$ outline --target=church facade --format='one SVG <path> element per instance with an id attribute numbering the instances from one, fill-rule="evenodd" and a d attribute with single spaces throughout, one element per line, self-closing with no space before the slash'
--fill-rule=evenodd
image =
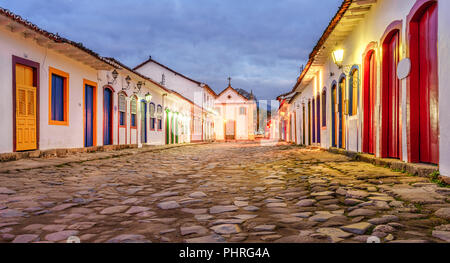
<path id="1" fill-rule="evenodd" d="M 247 97 L 241 94 L 231 86 L 231 81 L 229 86 L 217 95 L 215 102 L 215 109 L 216 113 L 215 124 L 215 136 L 216 140 L 223 141 L 255 140 L 255 124 L 256 102 L 252 96 Z"/>

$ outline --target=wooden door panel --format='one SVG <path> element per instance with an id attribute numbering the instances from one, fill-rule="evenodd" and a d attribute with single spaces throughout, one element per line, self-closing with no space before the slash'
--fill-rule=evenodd
<path id="1" fill-rule="evenodd" d="M 37 87 L 33 87 L 34 73 L 33 68 L 17 64 L 16 67 L 16 151 L 34 150 L 37 149 L 37 118 L 36 107 Z"/>
<path id="2" fill-rule="evenodd" d="M 419 130 L 420 138 L 419 142 L 420 148 L 420 160 L 421 162 L 438 164 L 439 160 L 438 124 L 438 101 L 437 50 L 437 11 L 436 4 L 426 10 L 418 22 L 418 60 L 420 69 L 419 74 Z"/>
<path id="3" fill-rule="evenodd" d="M 388 74 L 387 82 L 388 96 L 388 105 L 384 105 L 388 108 L 388 141 L 388 157 L 399 158 L 399 98 L 399 82 L 396 75 L 397 68 L 397 64 L 399 60 L 399 34 L 397 31 L 392 37 L 388 45 L 388 53 L 387 57 L 388 61 L 388 66 L 386 74 Z"/>

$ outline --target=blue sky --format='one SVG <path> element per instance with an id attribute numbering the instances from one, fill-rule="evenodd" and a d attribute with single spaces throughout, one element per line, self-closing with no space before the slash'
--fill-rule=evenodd
<path id="1" fill-rule="evenodd" d="M 218 93 L 227 86 L 229 74 L 233 79 L 233 87 L 252 90 L 259 99 L 273 99 L 280 94 L 291 90 L 299 74 L 300 66 L 306 63 L 310 52 L 340 5 L 342 0 L 150 0 L 5 0 L 1 0 L 0 6 L 9 9 L 45 29 L 78 42 L 106 57 L 115 57 L 129 66 L 133 67 L 145 60 L 151 55 L 154 59 L 196 80 L 207 83 Z"/>

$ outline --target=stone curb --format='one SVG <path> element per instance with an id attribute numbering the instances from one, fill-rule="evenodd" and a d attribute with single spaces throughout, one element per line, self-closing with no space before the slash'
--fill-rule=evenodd
<path id="1" fill-rule="evenodd" d="M 379 166 L 387 167 L 393 170 L 398 170 L 406 172 L 414 176 L 429 178 L 432 173 L 439 171 L 439 167 L 435 165 L 425 164 L 408 163 L 398 160 L 394 159 L 378 158 L 372 155 L 359 153 L 342 149 L 333 148 L 327 149 L 321 148 L 319 149 L 323 151 L 327 151 L 331 153 L 344 155 L 349 157 L 356 161 L 359 161 L 373 164 Z M 443 178 L 442 181 L 448 184 L 450 177 L 440 176 Z"/>
<path id="2" fill-rule="evenodd" d="M 40 159 L 48 161 L 56 161 L 54 162 L 44 163 L 35 167 L 24 168 L 22 169 L 15 167 L 0 169 L 0 172 L 7 172 L 13 170 L 26 170 L 49 167 L 65 165 L 73 163 L 81 163 L 91 161 L 100 160 L 108 158 L 114 158 L 133 155 L 136 154 L 154 152 L 167 150 L 180 147 L 208 144 L 210 142 L 201 142 L 197 143 L 193 143 L 157 146 L 146 145 L 142 148 L 138 148 L 137 145 L 123 145 L 103 146 L 85 148 L 80 151 L 79 149 L 64 149 L 44 151 L 46 153 L 38 155 L 40 157 L 32 157 L 25 155 L 26 158 L 17 159 L 14 161 L 30 158 L 28 159 L 38 160 Z M 80 153 L 87 153 L 87 155 L 77 160 L 69 160 L 57 159 L 60 158 L 72 156 Z M 115 152 L 108 156 L 101 155 L 101 156 L 94 154 L 100 152 Z M 12 164 L 13 160 L 8 162 L 5 161 L 0 163 L 8 164 Z M 131 152 L 126 150 L 136 149 L 139 152 Z M 88 155 L 92 152 L 92 156 Z"/>

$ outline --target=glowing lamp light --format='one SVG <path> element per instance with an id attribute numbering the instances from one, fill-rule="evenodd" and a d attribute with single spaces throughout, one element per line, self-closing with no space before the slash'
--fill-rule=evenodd
<path id="1" fill-rule="evenodd" d="M 344 58 L 344 50 L 342 49 L 337 49 L 332 52 L 332 57 L 335 64 L 340 68 L 342 67 Z"/>
<path id="2" fill-rule="evenodd" d="M 148 92 L 145 96 L 145 100 L 148 102 L 150 102 L 152 98 L 152 95 L 149 93 Z"/>

